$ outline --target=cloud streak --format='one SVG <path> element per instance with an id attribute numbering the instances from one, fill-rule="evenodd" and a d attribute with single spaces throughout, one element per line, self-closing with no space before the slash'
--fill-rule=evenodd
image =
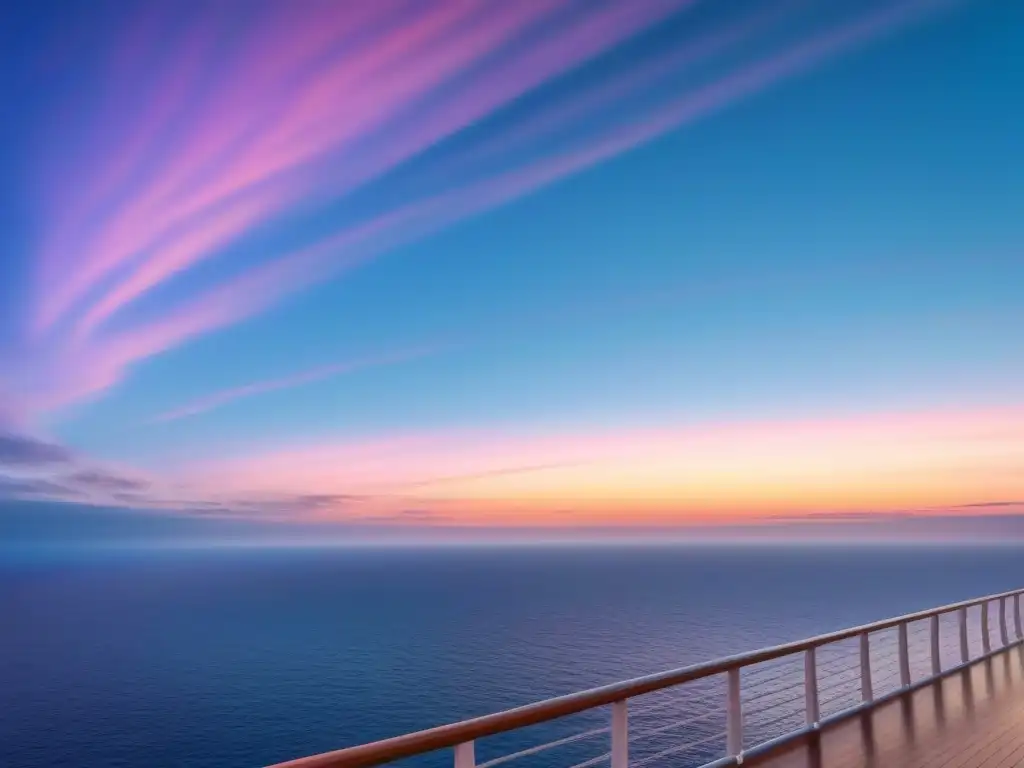
<path id="1" fill-rule="evenodd" d="M 148 480 L 99 466 L 75 455 L 62 446 L 21 438 L 21 446 L 17 453 L 17 460 L 11 460 L 11 453 L 0 455 L 0 499 L 39 499 L 110 502 L 117 503 L 149 499 L 152 485 Z M 33 442 L 36 447 L 27 451 L 23 448 L 26 442 Z M 44 446 L 42 453 L 37 446 Z"/>
<path id="2" fill-rule="evenodd" d="M 500 4 L 473 2 L 413 5 L 383 0 L 379 3 L 252 4 L 243 23 L 228 6 L 198 10 L 158 4 L 126 23 L 98 74 L 106 95 L 73 117 L 87 128 L 42 183 L 42 217 L 47 235 L 39 250 L 31 354 L 12 362 L 14 385 L 29 411 L 50 411 L 106 390 L 141 360 L 265 310 L 286 296 L 485 210 L 500 206 L 707 116 L 951 4 L 940 0 L 892 0 L 848 18 L 802 25 L 814 8 L 799 2 L 754 4 L 750 15 L 686 29 L 677 46 L 638 58 L 634 68 L 612 78 L 585 66 L 668 19 L 706 6 L 693 0 L 580 3 L 558 0 Z M 198 412 L 266 389 L 255 385 L 198 404 Z M 557 90 L 560 79 L 571 72 L 590 84 L 568 95 Z M 311 225 L 327 210 L 339 210 L 337 231 Z M 383 183 L 396 183 L 395 195 L 373 192 Z M 229 29 L 237 45 L 219 45 Z M 163 58 L 148 53 L 164 46 L 171 52 Z M 525 98 L 529 108 L 509 114 Z M 748 50 L 769 50 L 753 60 Z"/>
<path id="3" fill-rule="evenodd" d="M 159 414 L 151 419 L 150 423 L 162 423 L 174 421 L 208 412 L 235 401 L 271 392 L 294 388 L 371 368 L 400 364 L 422 358 L 433 353 L 437 348 L 424 348 L 397 352 L 387 355 L 352 360 L 313 368 L 293 375 L 268 379 L 218 391 L 174 409 Z"/>
<path id="4" fill-rule="evenodd" d="M 229 323 L 259 311 L 292 292 L 363 263 L 391 249 L 433 233 L 463 219 L 507 203 L 633 149 L 668 132 L 706 118 L 773 85 L 871 41 L 917 19 L 942 3 L 929 0 L 903 4 L 859 19 L 794 46 L 777 55 L 761 60 L 662 103 L 657 109 L 624 126 L 614 127 L 569 151 L 545 157 L 385 213 L 312 247 L 253 270 L 233 285 L 224 286 L 187 308 L 186 314 L 205 314 L 211 304 L 227 309 Z M 614 104 L 612 97 L 598 101 Z"/>
<path id="5" fill-rule="evenodd" d="M 376 176 L 538 83 L 594 55 L 684 5 L 687 0 L 641 0 L 637 3 L 600 5 L 585 13 L 566 14 L 566 2 L 542 1 L 500 5 L 466 2 L 417 6 L 382 2 L 377 14 L 350 5 L 308 4 L 302 14 L 291 14 L 284 31 L 277 28 L 280 10 L 267 3 L 257 4 L 248 39 L 235 59 L 222 62 L 224 73 L 209 100 L 193 109 L 183 134 L 133 198 L 93 224 L 77 269 L 43 295 L 37 322 L 42 328 L 56 322 L 102 280 L 125 266 L 130 274 L 79 322 L 90 328 L 166 277 L 209 256 L 215 245 L 245 231 L 254 218 L 269 219 L 311 195 L 338 194 Z M 541 25 L 556 26 L 536 44 L 509 52 L 489 78 L 478 76 L 453 96 L 426 106 L 414 132 L 395 131 L 390 123 L 452 79 L 470 72 Z M 193 21 L 172 67 L 188 71 L 167 78 L 198 85 L 194 59 L 202 60 L 209 47 L 207 28 L 219 31 L 216 21 L 200 14 Z M 45 250 L 42 261 L 51 276 L 66 260 L 67 247 Z M 341 185 L 331 185 L 319 162 L 346 163 Z M 190 90 L 182 88 L 175 108 L 151 105 L 157 115 L 189 110 Z M 374 133 L 390 127 L 393 135 L 384 145 L 374 147 Z M 56 225 L 56 232 L 75 232 L 72 224 Z M 164 148 L 140 140 L 158 153 Z M 70 236 L 57 239 L 65 247 Z"/>
<path id="6" fill-rule="evenodd" d="M 0 466 L 19 467 L 46 467 L 56 465 L 64 465 L 72 462 L 74 457 L 71 451 L 63 446 L 20 434 L 0 432 Z"/>

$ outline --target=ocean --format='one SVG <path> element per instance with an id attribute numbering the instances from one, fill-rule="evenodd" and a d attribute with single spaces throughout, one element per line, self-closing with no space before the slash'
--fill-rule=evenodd
<path id="1" fill-rule="evenodd" d="M 1009 546 L 551 546 L 523 547 L 123 550 L 0 557 L 0 767 L 98 766 L 246 768 L 420 729 L 626 678 L 1024 585 L 1024 550 Z M 595 712 L 479 744 L 480 761 L 605 721 L 606 713 Z M 571 765 L 605 748 L 579 743 L 507 764 L 518 766 Z M 406 761 L 430 767 L 450 765 L 450 752 Z M 671 764 L 686 765 L 703 759 L 696 751 Z M 689 695 L 719 695 L 710 688 Z"/>

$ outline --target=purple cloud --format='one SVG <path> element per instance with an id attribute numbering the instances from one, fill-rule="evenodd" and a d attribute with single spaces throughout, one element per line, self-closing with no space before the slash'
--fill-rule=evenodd
<path id="1" fill-rule="evenodd" d="M 73 461 L 74 456 L 71 451 L 63 446 L 23 435 L 0 432 L 0 465 L 18 467 L 37 467 L 68 464 Z"/>
<path id="2" fill-rule="evenodd" d="M 7 499 L 63 499 L 79 495 L 63 484 L 46 478 L 13 476 L 0 474 L 0 500 Z"/>
<path id="3" fill-rule="evenodd" d="M 147 489 L 150 485 L 148 481 L 107 472 L 91 469 L 79 471 L 65 478 L 65 482 L 79 489 L 103 491 L 122 493 L 135 493 Z"/>

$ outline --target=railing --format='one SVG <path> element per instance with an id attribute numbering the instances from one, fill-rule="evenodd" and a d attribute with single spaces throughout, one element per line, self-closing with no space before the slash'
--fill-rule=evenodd
<path id="1" fill-rule="evenodd" d="M 568 768 L 639 768 L 671 756 L 674 765 L 735 766 L 752 757 L 929 682 L 1022 641 L 1021 589 L 958 603 L 580 692 L 453 724 L 282 763 L 270 768 L 363 768 L 453 747 L 455 768 L 494 768 L 514 760 L 552 750 L 595 744 L 599 753 Z M 590 721 L 587 728 L 481 762 L 476 759 L 476 741 L 539 724 L 591 716 L 606 706 L 610 711 L 603 725 Z M 1013 638 L 1008 626 L 1012 603 Z"/>

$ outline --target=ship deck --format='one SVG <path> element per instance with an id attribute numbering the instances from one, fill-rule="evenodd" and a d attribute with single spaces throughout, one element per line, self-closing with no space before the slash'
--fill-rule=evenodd
<path id="1" fill-rule="evenodd" d="M 746 760 L 742 765 L 766 768 L 1006 768 L 1024 765 L 1024 646 L 1018 645 L 916 690 L 835 724 L 759 758 Z"/>

